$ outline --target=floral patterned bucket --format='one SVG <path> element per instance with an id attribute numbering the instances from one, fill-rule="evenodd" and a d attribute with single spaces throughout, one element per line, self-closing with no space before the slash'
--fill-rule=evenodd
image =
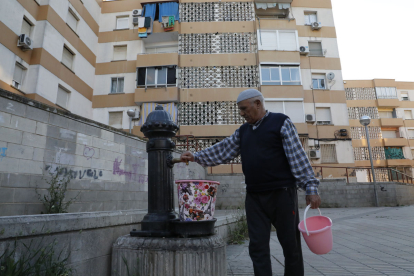
<path id="1" fill-rule="evenodd" d="M 177 184 L 177 189 L 179 208 L 179 213 L 180 221 L 192 221 L 213 220 L 216 199 L 217 189 L 219 182 L 207 180 L 178 180 L 174 182 Z"/>

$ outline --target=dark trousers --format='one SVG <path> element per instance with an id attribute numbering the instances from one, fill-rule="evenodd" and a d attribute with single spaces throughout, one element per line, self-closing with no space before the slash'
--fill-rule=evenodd
<path id="1" fill-rule="evenodd" d="M 253 263 L 255 276 L 272 276 L 270 249 L 269 245 L 271 228 L 271 223 L 276 229 L 278 239 L 283 249 L 283 253 L 285 258 L 285 276 L 304 276 L 304 271 L 303 258 L 302 253 L 300 235 L 298 228 L 299 220 L 298 205 L 298 201 L 296 188 L 283 188 L 271 191 L 254 193 L 248 192 L 246 198 L 245 205 L 250 242 L 249 247 L 249 253 Z"/>

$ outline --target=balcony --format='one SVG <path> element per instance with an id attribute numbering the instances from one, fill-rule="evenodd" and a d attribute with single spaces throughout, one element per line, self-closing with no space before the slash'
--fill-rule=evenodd
<path id="1" fill-rule="evenodd" d="M 237 66 L 256 65 L 256 53 L 227 53 L 225 54 L 192 54 L 180 55 L 180 67 L 189 67 L 210 66 Z"/>
<path id="2" fill-rule="evenodd" d="M 144 103 L 149 102 L 165 103 L 170 102 L 178 102 L 178 88 L 176 87 L 161 87 L 159 88 L 139 88 L 135 89 L 135 93 L 134 100 L 136 104 Z"/>
<path id="3" fill-rule="evenodd" d="M 384 146 L 392 147 L 399 146 L 401 147 L 408 146 L 408 140 L 405 138 L 384 138 Z"/>
<path id="4" fill-rule="evenodd" d="M 380 118 L 381 126 L 392 127 L 397 127 L 404 126 L 404 123 L 402 118 Z"/>
<path id="5" fill-rule="evenodd" d="M 386 98 L 388 99 L 383 98 L 379 98 L 378 100 L 377 98 L 377 106 L 380 107 L 398 107 L 400 106 L 400 102 L 398 98 Z"/>
<path id="6" fill-rule="evenodd" d="M 157 66 L 174 65 L 178 65 L 178 54 L 177 52 L 174 52 L 170 53 L 165 53 L 141 54 L 137 56 L 136 66 L 139 67 L 152 67 Z"/>

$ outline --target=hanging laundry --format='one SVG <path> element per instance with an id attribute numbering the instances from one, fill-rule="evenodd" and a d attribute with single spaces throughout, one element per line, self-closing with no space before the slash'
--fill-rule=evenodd
<path id="1" fill-rule="evenodd" d="M 139 28 L 143 28 L 145 23 L 145 17 L 139 17 L 138 20 L 138 26 Z"/>
<path id="2" fill-rule="evenodd" d="M 276 8 L 277 4 L 278 3 L 267 3 L 267 7 L 270 8 Z"/>
<path id="3" fill-rule="evenodd" d="M 147 17 L 151 17 L 153 21 L 155 19 L 156 9 L 156 5 L 158 4 L 144 4 L 145 10 L 145 15 L 143 16 Z"/>
<path id="4" fill-rule="evenodd" d="M 290 3 L 278 3 L 279 7 L 279 9 L 289 9 L 291 7 Z"/>
<path id="5" fill-rule="evenodd" d="M 147 33 L 150 34 L 152 33 L 153 29 L 153 21 L 150 17 L 150 25 L 148 29 L 147 27 Z"/>
<path id="6" fill-rule="evenodd" d="M 144 33 L 140 33 L 137 35 L 141 38 L 146 38 L 147 37 L 147 33 L 146 32 Z"/>
<path id="7" fill-rule="evenodd" d="M 145 17 L 145 21 L 144 26 L 145 28 L 149 28 L 151 24 L 152 18 L 150 17 Z"/>
<path id="8" fill-rule="evenodd" d="M 169 2 L 165 3 L 160 3 L 159 6 L 159 20 L 160 24 L 162 21 L 162 17 L 167 16 L 174 16 L 175 20 L 178 20 L 179 22 L 179 4 L 176 2 Z"/>
<path id="9" fill-rule="evenodd" d="M 138 28 L 138 33 L 147 33 L 147 28 L 143 27 L 142 28 Z"/>
<path id="10" fill-rule="evenodd" d="M 267 8 L 267 4 L 265 3 L 256 3 L 256 8 L 258 9 L 262 9 L 266 10 Z"/>

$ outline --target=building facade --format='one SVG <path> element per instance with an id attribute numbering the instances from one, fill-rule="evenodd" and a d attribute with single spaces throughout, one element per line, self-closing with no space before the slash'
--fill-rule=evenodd
<path id="1" fill-rule="evenodd" d="M 295 124 L 313 165 L 338 167 L 355 166 L 351 137 L 351 129 L 347 114 L 347 105 L 331 4 L 330 0 L 226 1 L 182 0 L 178 2 L 125 0 L 111 1 L 89 0 L 5 0 L 0 3 L 0 30 L 3 34 L 0 39 L 1 62 L 0 83 L 2 88 L 66 109 L 76 114 L 125 130 L 129 127 L 128 109 L 137 110 L 133 121 L 133 133 L 142 136 L 140 126 L 156 104 L 163 104 L 180 125 L 178 146 L 182 149 L 200 150 L 215 143 L 232 134 L 243 122 L 236 105 L 237 94 L 248 88 L 256 88 L 264 94 L 268 111 L 286 113 Z M 224 165 L 212 169 L 216 173 L 230 172 L 230 165 Z M 25 33 L 31 40 L 31 45 L 16 43 Z M 241 172 L 241 165 L 231 165 L 232 172 Z"/>
<path id="2" fill-rule="evenodd" d="M 414 104 L 414 82 L 399 82 L 392 79 L 375 79 L 373 80 L 348 80 L 344 81 L 346 93 L 350 126 L 351 126 L 351 133 L 354 150 L 355 165 L 359 167 L 366 167 L 370 165 L 365 131 L 359 122 L 359 118 L 364 115 L 370 116 L 372 120 L 368 127 L 374 162 L 375 166 L 391 168 L 412 176 L 412 172 L 414 152 L 414 122 L 413 118 Z"/>

